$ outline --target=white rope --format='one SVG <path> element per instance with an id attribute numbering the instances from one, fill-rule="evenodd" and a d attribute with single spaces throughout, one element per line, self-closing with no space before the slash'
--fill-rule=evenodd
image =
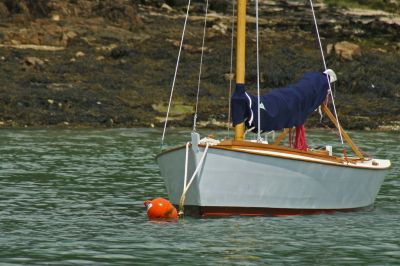
<path id="1" fill-rule="evenodd" d="M 186 195 L 186 194 L 197 175 L 202 166 L 208 150 L 209 145 L 208 141 L 207 143 L 202 156 L 188 184 L 186 179 L 187 175 L 188 162 L 188 158 L 189 142 L 186 146 L 186 150 L 185 167 L 185 174 L 183 190 L 180 200 L 179 205 L 179 215 L 183 215 L 184 213 L 184 203 Z"/>
<path id="2" fill-rule="evenodd" d="M 310 3 L 316 31 L 318 39 L 319 45 L 325 71 L 327 70 L 327 67 L 324 54 L 320 36 L 318 26 L 316 17 L 314 9 L 313 1 L 311 0 L 310 1 Z M 328 84 L 329 88 L 328 94 L 330 94 L 332 101 L 332 103 L 336 120 L 338 127 L 339 134 L 342 145 L 344 145 L 343 137 L 341 132 L 340 127 L 339 121 L 337 113 L 334 99 L 332 91 L 331 84 L 329 79 L 329 75 L 327 75 Z"/>
<path id="3" fill-rule="evenodd" d="M 321 40 L 318 27 L 317 21 L 312 0 L 310 0 L 310 3 L 312 11 L 315 27 L 319 44 L 319 46 L 322 58 L 325 71 L 327 70 L 327 67 L 323 49 Z M 338 128 L 340 128 L 340 126 L 337 113 L 334 99 L 332 91 L 331 84 L 329 79 L 329 75 L 327 75 L 327 79 L 329 88 L 328 94 L 330 94 L 332 101 L 332 103 L 336 120 L 338 125 Z M 341 131 L 342 130 L 339 130 L 339 134 L 342 145 L 344 144 L 343 137 Z"/>
<path id="4" fill-rule="evenodd" d="M 168 107 L 164 125 L 164 127 L 161 142 L 161 148 L 163 147 L 165 136 L 167 124 L 169 116 L 170 109 L 172 101 L 173 94 L 177 75 L 180 58 L 181 52 L 182 50 L 184 37 L 190 8 L 191 0 L 188 0 L 188 2 L 185 20 L 183 29 L 181 39 L 179 50 L 176 64 L 174 76 L 172 84 L 171 90 Z"/>
<path id="5" fill-rule="evenodd" d="M 188 160 L 188 155 L 190 142 L 187 142 L 186 147 L 185 163 L 185 167 L 184 182 L 184 189 L 186 186 L 187 180 L 187 176 Z"/>
<path id="6" fill-rule="evenodd" d="M 259 61 L 259 26 L 258 21 L 259 23 L 258 12 L 258 0 L 255 1 L 256 11 L 256 47 L 257 75 L 257 101 L 258 113 L 257 126 L 258 130 L 257 131 L 257 142 L 260 143 L 262 142 L 261 136 L 260 119 L 260 112 L 261 114 L 260 107 L 260 80 Z"/>
<path id="7" fill-rule="evenodd" d="M 205 14 L 204 19 L 203 37 L 202 39 L 201 54 L 199 70 L 198 83 L 196 101 L 195 111 L 193 127 L 193 131 L 196 131 L 197 116 L 198 110 L 199 95 L 200 89 L 201 80 L 202 68 L 204 52 L 204 48 L 206 31 L 207 22 L 208 8 L 208 0 L 206 0 Z"/>
<path id="8" fill-rule="evenodd" d="M 235 0 L 232 0 L 232 17 L 231 22 L 232 20 L 231 31 L 231 41 L 230 60 L 230 65 L 229 84 L 229 88 L 228 107 L 228 126 L 227 124 L 228 131 L 228 135 L 230 138 L 230 133 L 231 113 L 231 104 L 232 90 L 233 70 L 233 52 L 234 44 L 235 16 Z"/>

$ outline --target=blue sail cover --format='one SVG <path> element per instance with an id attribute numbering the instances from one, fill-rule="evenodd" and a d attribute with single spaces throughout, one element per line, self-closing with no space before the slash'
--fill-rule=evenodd
<path id="1" fill-rule="evenodd" d="M 318 72 L 309 72 L 304 75 L 300 81 L 285 88 L 276 89 L 264 95 L 260 96 L 260 125 L 261 131 L 277 130 L 297 126 L 304 124 L 308 116 L 325 100 L 329 86 L 326 74 Z M 244 84 L 237 84 L 235 91 L 232 97 L 232 118 L 234 126 L 245 121 L 247 128 L 253 128 L 257 131 L 258 116 L 257 107 L 258 109 L 257 97 L 246 92 Z"/>

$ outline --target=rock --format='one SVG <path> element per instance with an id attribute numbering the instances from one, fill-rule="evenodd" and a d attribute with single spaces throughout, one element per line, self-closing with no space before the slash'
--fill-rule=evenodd
<path id="1" fill-rule="evenodd" d="M 0 47 L 5 47 L 19 49 L 27 49 L 41 51 L 51 51 L 55 52 L 56 51 L 60 51 L 65 49 L 65 47 L 54 46 L 42 45 L 24 44 L 8 44 L 10 45 L 4 44 L 0 44 Z"/>
<path id="2" fill-rule="evenodd" d="M 378 51 L 376 52 L 387 53 L 387 50 L 386 50 L 382 48 L 377 48 L 374 50 Z"/>
<path id="3" fill-rule="evenodd" d="M 77 33 L 73 31 L 69 31 L 66 33 L 65 34 L 68 39 L 72 39 L 76 37 L 77 35 Z"/>
<path id="4" fill-rule="evenodd" d="M 62 33 L 62 38 L 61 38 L 63 43 L 65 44 L 63 45 L 66 45 L 76 37 L 77 37 L 78 34 L 76 32 L 72 31 L 69 31 L 65 33 Z"/>
<path id="5" fill-rule="evenodd" d="M 330 55 L 332 53 L 334 46 L 333 44 L 328 44 L 326 49 L 327 53 L 327 55 Z"/>
<path id="6" fill-rule="evenodd" d="M 54 104 L 54 100 L 53 99 L 49 99 L 46 101 L 50 104 Z"/>
<path id="7" fill-rule="evenodd" d="M 54 13 L 53 15 L 52 13 L 51 19 L 54 21 L 60 21 L 60 15 L 56 13 Z"/>
<path id="8" fill-rule="evenodd" d="M 354 60 L 352 59 L 356 56 L 361 56 L 361 49 L 359 45 L 345 41 L 337 43 L 336 43 L 334 47 L 336 55 L 344 59 L 349 60 Z"/>
<path id="9" fill-rule="evenodd" d="M 184 44 L 183 47 L 183 49 L 191 53 L 200 53 L 202 52 L 202 48 L 200 47 L 195 47 L 191 45 L 187 44 Z M 204 52 L 210 51 L 208 47 L 204 47 Z"/>
<path id="10" fill-rule="evenodd" d="M 25 63 L 29 66 L 34 66 L 32 67 L 39 66 L 40 66 L 44 64 L 45 62 L 42 60 L 36 57 L 26 57 L 25 59 Z"/>
<path id="11" fill-rule="evenodd" d="M 201 53 L 202 49 L 201 47 L 196 47 L 192 45 L 187 44 L 183 44 L 183 50 L 185 50 L 191 53 Z M 172 43 L 172 45 L 176 47 L 180 47 L 180 41 L 176 40 L 167 39 L 168 42 Z M 204 52 L 209 52 L 212 50 L 207 47 L 204 47 Z"/>
<path id="12" fill-rule="evenodd" d="M 118 45 L 116 44 L 111 44 L 107 46 L 96 47 L 96 49 L 95 47 L 96 51 L 103 52 L 103 51 L 106 52 L 110 52 L 114 49 L 118 47 Z"/>
<path id="13" fill-rule="evenodd" d="M 213 30 L 218 31 L 224 35 L 226 34 L 228 28 L 227 25 L 226 25 L 223 23 L 219 23 L 212 26 L 212 28 Z"/>
<path id="14" fill-rule="evenodd" d="M 168 4 L 164 3 L 163 3 L 161 7 L 163 9 L 169 11 L 173 11 L 173 7 L 172 9 Z"/>
<path id="15" fill-rule="evenodd" d="M 85 55 L 86 54 L 80 51 L 78 51 L 75 55 L 75 57 L 79 58 L 80 57 L 84 57 Z"/>
<path id="16" fill-rule="evenodd" d="M 386 16 L 390 15 L 390 14 L 384 11 L 380 10 L 362 9 L 358 8 L 350 8 L 352 9 L 347 9 L 342 11 L 345 15 L 349 15 L 359 17 L 373 17 Z"/>
<path id="17" fill-rule="evenodd" d="M 334 27 L 334 31 L 337 33 L 341 32 L 343 29 L 342 25 L 337 25 Z"/>
<path id="18" fill-rule="evenodd" d="M 66 90 L 73 89 L 73 85 L 69 83 L 51 83 L 46 86 L 48 90 L 56 92 L 62 92 Z"/>
<path id="19" fill-rule="evenodd" d="M 225 73 L 224 76 L 224 80 L 229 81 L 230 80 L 234 80 L 235 74 L 234 73 L 230 74 L 232 73 Z"/>
<path id="20" fill-rule="evenodd" d="M 400 17 L 384 17 L 379 19 L 380 21 L 390 25 L 394 24 L 392 25 L 395 25 L 400 26 Z"/>

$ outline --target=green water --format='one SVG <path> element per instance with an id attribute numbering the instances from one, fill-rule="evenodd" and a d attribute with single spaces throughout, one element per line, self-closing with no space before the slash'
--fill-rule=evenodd
<path id="1" fill-rule="evenodd" d="M 279 218 L 255 217 L 204 219 L 187 218 L 174 223 L 156 223 L 147 221 L 143 200 L 167 195 L 154 158 L 160 147 L 160 132 L 156 130 L 138 129 L 88 130 L 15 130 L 1 129 L 0 134 L 0 265 L 260 265 L 400 265 L 400 147 L 400 133 L 353 132 L 354 140 L 367 152 L 376 156 L 391 159 L 393 166 L 380 191 L 373 210 L 364 212 Z M 320 131 L 311 131 L 308 136 L 311 143 L 321 140 L 336 146 L 336 136 Z M 167 143 L 173 145 L 187 140 L 188 130 L 174 130 L 167 138 Z"/>

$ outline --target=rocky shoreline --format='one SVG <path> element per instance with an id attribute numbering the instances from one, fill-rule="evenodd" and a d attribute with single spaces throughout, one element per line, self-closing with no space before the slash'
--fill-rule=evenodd
<path id="1" fill-rule="evenodd" d="M 145 0 L 141 1 L 86 1 L 82 0 L 60 1 L 8 1 L 2 0 L 0 7 L 0 127 L 162 127 L 168 100 L 185 12 L 186 1 Z M 342 125 L 349 129 L 400 130 L 400 15 L 378 11 L 334 8 L 319 2 L 316 9 L 328 66 L 336 71 L 339 79 L 335 90 L 337 107 Z M 304 2 L 282 1 L 261 1 L 260 6 L 261 74 L 261 86 L 264 91 L 283 86 L 295 81 L 306 71 L 317 71 L 323 68 L 314 30 L 309 6 Z M 211 5 L 208 20 L 198 119 L 200 127 L 226 127 L 228 110 L 231 22 L 229 1 L 216 1 Z M 192 5 L 190 18 L 176 84 L 170 126 L 191 126 L 197 87 L 198 71 L 200 56 L 204 5 L 196 0 Z M 250 3 L 248 22 L 248 45 L 247 78 L 250 91 L 254 90 L 256 80 L 255 71 L 255 29 L 254 8 Z M 318 115 L 313 115 L 307 123 L 309 127 L 320 126 Z"/>

